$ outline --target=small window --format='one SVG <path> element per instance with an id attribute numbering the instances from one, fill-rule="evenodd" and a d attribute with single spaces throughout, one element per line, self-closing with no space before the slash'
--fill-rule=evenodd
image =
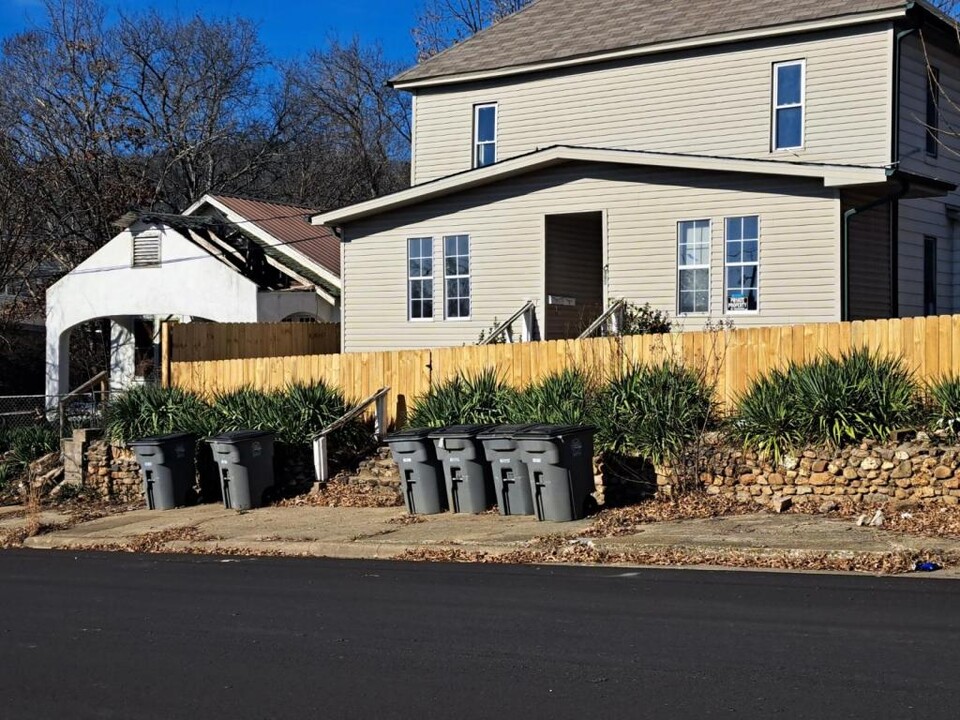
<path id="1" fill-rule="evenodd" d="M 924 236 L 924 283 L 923 287 L 924 295 L 924 313 L 929 316 L 937 314 L 937 276 L 938 270 L 937 266 L 938 244 L 937 238 L 932 236 Z"/>
<path id="2" fill-rule="evenodd" d="M 803 147 L 805 62 L 801 60 L 774 64 L 773 69 L 773 141 L 772 145 L 774 150 L 796 149 Z"/>
<path id="3" fill-rule="evenodd" d="M 725 219 L 725 309 L 726 313 L 749 312 L 758 310 L 759 286 L 759 216 L 746 216 Z"/>
<path id="4" fill-rule="evenodd" d="M 445 290 L 446 318 L 451 319 L 468 319 L 471 314 L 470 262 L 469 243 L 469 235 L 457 235 L 444 237 L 445 275 Z"/>
<path id="5" fill-rule="evenodd" d="M 146 267 L 156 267 L 161 264 L 160 251 L 160 233 L 157 231 L 146 231 L 136 234 L 133 238 L 133 252 L 132 265 L 135 268 Z"/>
<path id="6" fill-rule="evenodd" d="M 926 152 L 929 157 L 938 157 L 940 120 L 939 116 L 940 96 L 940 73 L 938 68 L 930 67 L 928 73 L 926 96 Z"/>
<path id="7" fill-rule="evenodd" d="M 434 293 L 433 266 L 433 238 L 426 238 L 413 238 L 408 240 L 408 283 L 409 305 L 409 319 L 414 320 L 433 319 L 433 297 Z"/>
<path id="8" fill-rule="evenodd" d="M 497 161 L 497 104 L 487 104 L 474 106 L 474 167 L 482 167 L 493 164 Z"/>
<path id="9" fill-rule="evenodd" d="M 678 283 L 679 287 L 678 310 L 679 314 L 702 313 L 709 313 L 709 291 L 710 275 L 709 264 L 710 242 L 710 220 L 697 220 L 680 222 L 678 226 Z"/>

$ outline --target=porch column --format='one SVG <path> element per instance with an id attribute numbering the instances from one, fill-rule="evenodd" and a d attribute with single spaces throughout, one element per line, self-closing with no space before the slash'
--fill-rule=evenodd
<path id="1" fill-rule="evenodd" d="M 45 382 L 46 406 L 48 410 L 56 410 L 58 403 L 58 396 L 69 393 L 70 373 L 70 343 L 71 329 L 62 330 L 54 324 L 48 324 L 47 329 L 45 366 Z"/>
<path id="2" fill-rule="evenodd" d="M 123 316 L 110 318 L 110 357 L 109 362 L 111 391 L 122 391 L 134 383 L 135 375 L 136 349 L 134 331 L 134 316 Z"/>

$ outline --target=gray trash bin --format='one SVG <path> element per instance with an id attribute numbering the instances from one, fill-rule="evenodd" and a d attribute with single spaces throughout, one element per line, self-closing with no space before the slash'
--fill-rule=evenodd
<path id="1" fill-rule="evenodd" d="M 448 507 L 442 464 L 438 460 L 434 443 L 430 438 L 432 429 L 419 428 L 400 431 L 386 436 L 385 441 L 390 447 L 394 460 L 397 464 L 401 480 L 401 491 L 409 514 L 436 514 L 445 511 Z"/>
<path id="2" fill-rule="evenodd" d="M 595 489 L 593 470 L 593 437 L 596 429 L 586 426 L 533 425 L 519 431 L 515 435 L 530 476 L 531 489 L 535 513 L 539 520 L 556 521 L 569 521 L 583 518 L 595 504 L 592 494 Z"/>
<path id="3" fill-rule="evenodd" d="M 273 460 L 274 438 L 272 433 L 264 431 L 236 431 L 227 433 L 208 439 L 214 458 L 219 470 L 224 506 L 230 509 L 247 509 L 259 507 L 263 504 L 265 493 L 274 487 L 274 475 Z"/>
<path id="4" fill-rule="evenodd" d="M 195 457 L 196 437 L 188 432 L 168 435 L 143 438 L 129 443 L 129 447 L 134 451 L 141 468 L 141 475 L 148 508 L 152 510 L 166 510 L 184 506 L 189 492 L 195 481 Z"/>
<path id="5" fill-rule="evenodd" d="M 434 441 L 438 459 L 442 462 L 449 506 L 453 513 L 469 513 L 476 514 L 484 512 L 494 504 L 494 497 L 492 475 L 484 454 L 483 445 L 477 438 L 478 434 L 490 427 L 485 425 L 456 425 L 436 430 L 430 434 L 430 438 Z"/>
<path id="6" fill-rule="evenodd" d="M 486 457 L 491 467 L 498 507 L 502 515 L 534 515 L 534 508 L 528 470 L 515 436 L 519 432 L 525 430 L 530 425 L 502 425 L 481 432 L 477 437 L 482 442 Z"/>

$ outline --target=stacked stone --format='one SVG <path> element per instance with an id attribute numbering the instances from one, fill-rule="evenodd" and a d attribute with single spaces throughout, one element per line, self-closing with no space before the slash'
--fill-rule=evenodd
<path id="1" fill-rule="evenodd" d="M 734 496 L 742 500 L 754 499 L 764 503 L 774 496 L 843 496 L 859 502 L 876 503 L 895 501 L 929 500 L 947 505 L 960 504 L 960 447 L 935 445 L 923 439 L 915 442 L 881 444 L 871 441 L 840 449 L 808 449 L 797 455 L 785 456 L 777 466 L 763 461 L 754 453 L 741 451 L 718 445 L 704 455 L 701 479 L 709 494 Z M 658 472 L 658 491 L 666 496 L 671 492 L 674 480 L 669 469 L 660 468 Z"/>
<path id="2" fill-rule="evenodd" d="M 360 463 L 355 473 L 350 473 L 347 480 L 353 484 L 383 487 L 395 489 L 399 492 L 400 482 L 400 474 L 388 447 L 384 446 L 377 449 L 373 455 Z"/>
<path id="3" fill-rule="evenodd" d="M 102 500 L 113 502 L 134 502 L 140 500 L 143 494 L 139 465 L 134 454 L 127 449 L 113 446 L 104 441 L 95 441 L 88 446 L 85 459 L 86 469 L 84 476 L 84 485 L 95 492 Z"/>

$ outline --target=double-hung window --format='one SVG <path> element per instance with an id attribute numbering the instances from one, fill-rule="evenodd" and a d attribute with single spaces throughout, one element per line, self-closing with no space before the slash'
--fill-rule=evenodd
<path id="1" fill-rule="evenodd" d="M 493 164 L 497 161 L 497 105 L 493 103 L 474 106 L 474 167 L 478 168 Z"/>
<path id="2" fill-rule="evenodd" d="M 470 263 L 469 236 L 465 235 L 444 236 L 446 319 L 469 319 L 471 312 Z"/>
<path id="3" fill-rule="evenodd" d="M 805 61 L 801 60 L 773 64 L 773 130 L 772 146 L 773 150 L 799 149 L 803 147 L 804 129 Z"/>
<path id="4" fill-rule="evenodd" d="M 710 220 L 696 220 L 694 221 L 683 221 L 678 224 L 678 283 L 679 287 L 678 314 L 709 313 L 709 295 L 710 273 L 709 265 L 710 245 Z"/>
<path id="5" fill-rule="evenodd" d="M 727 313 L 758 311 L 759 289 L 759 216 L 727 217 L 725 224 L 725 266 L 726 270 L 725 309 Z"/>
<path id="6" fill-rule="evenodd" d="M 937 67 L 929 67 L 926 94 L 926 138 L 925 142 L 927 156 L 938 157 L 940 120 L 939 116 L 940 96 L 940 73 Z"/>
<path id="7" fill-rule="evenodd" d="M 433 272 L 433 238 L 426 237 L 408 239 L 408 287 L 409 319 L 414 320 L 427 320 L 433 318 L 434 277 Z"/>

